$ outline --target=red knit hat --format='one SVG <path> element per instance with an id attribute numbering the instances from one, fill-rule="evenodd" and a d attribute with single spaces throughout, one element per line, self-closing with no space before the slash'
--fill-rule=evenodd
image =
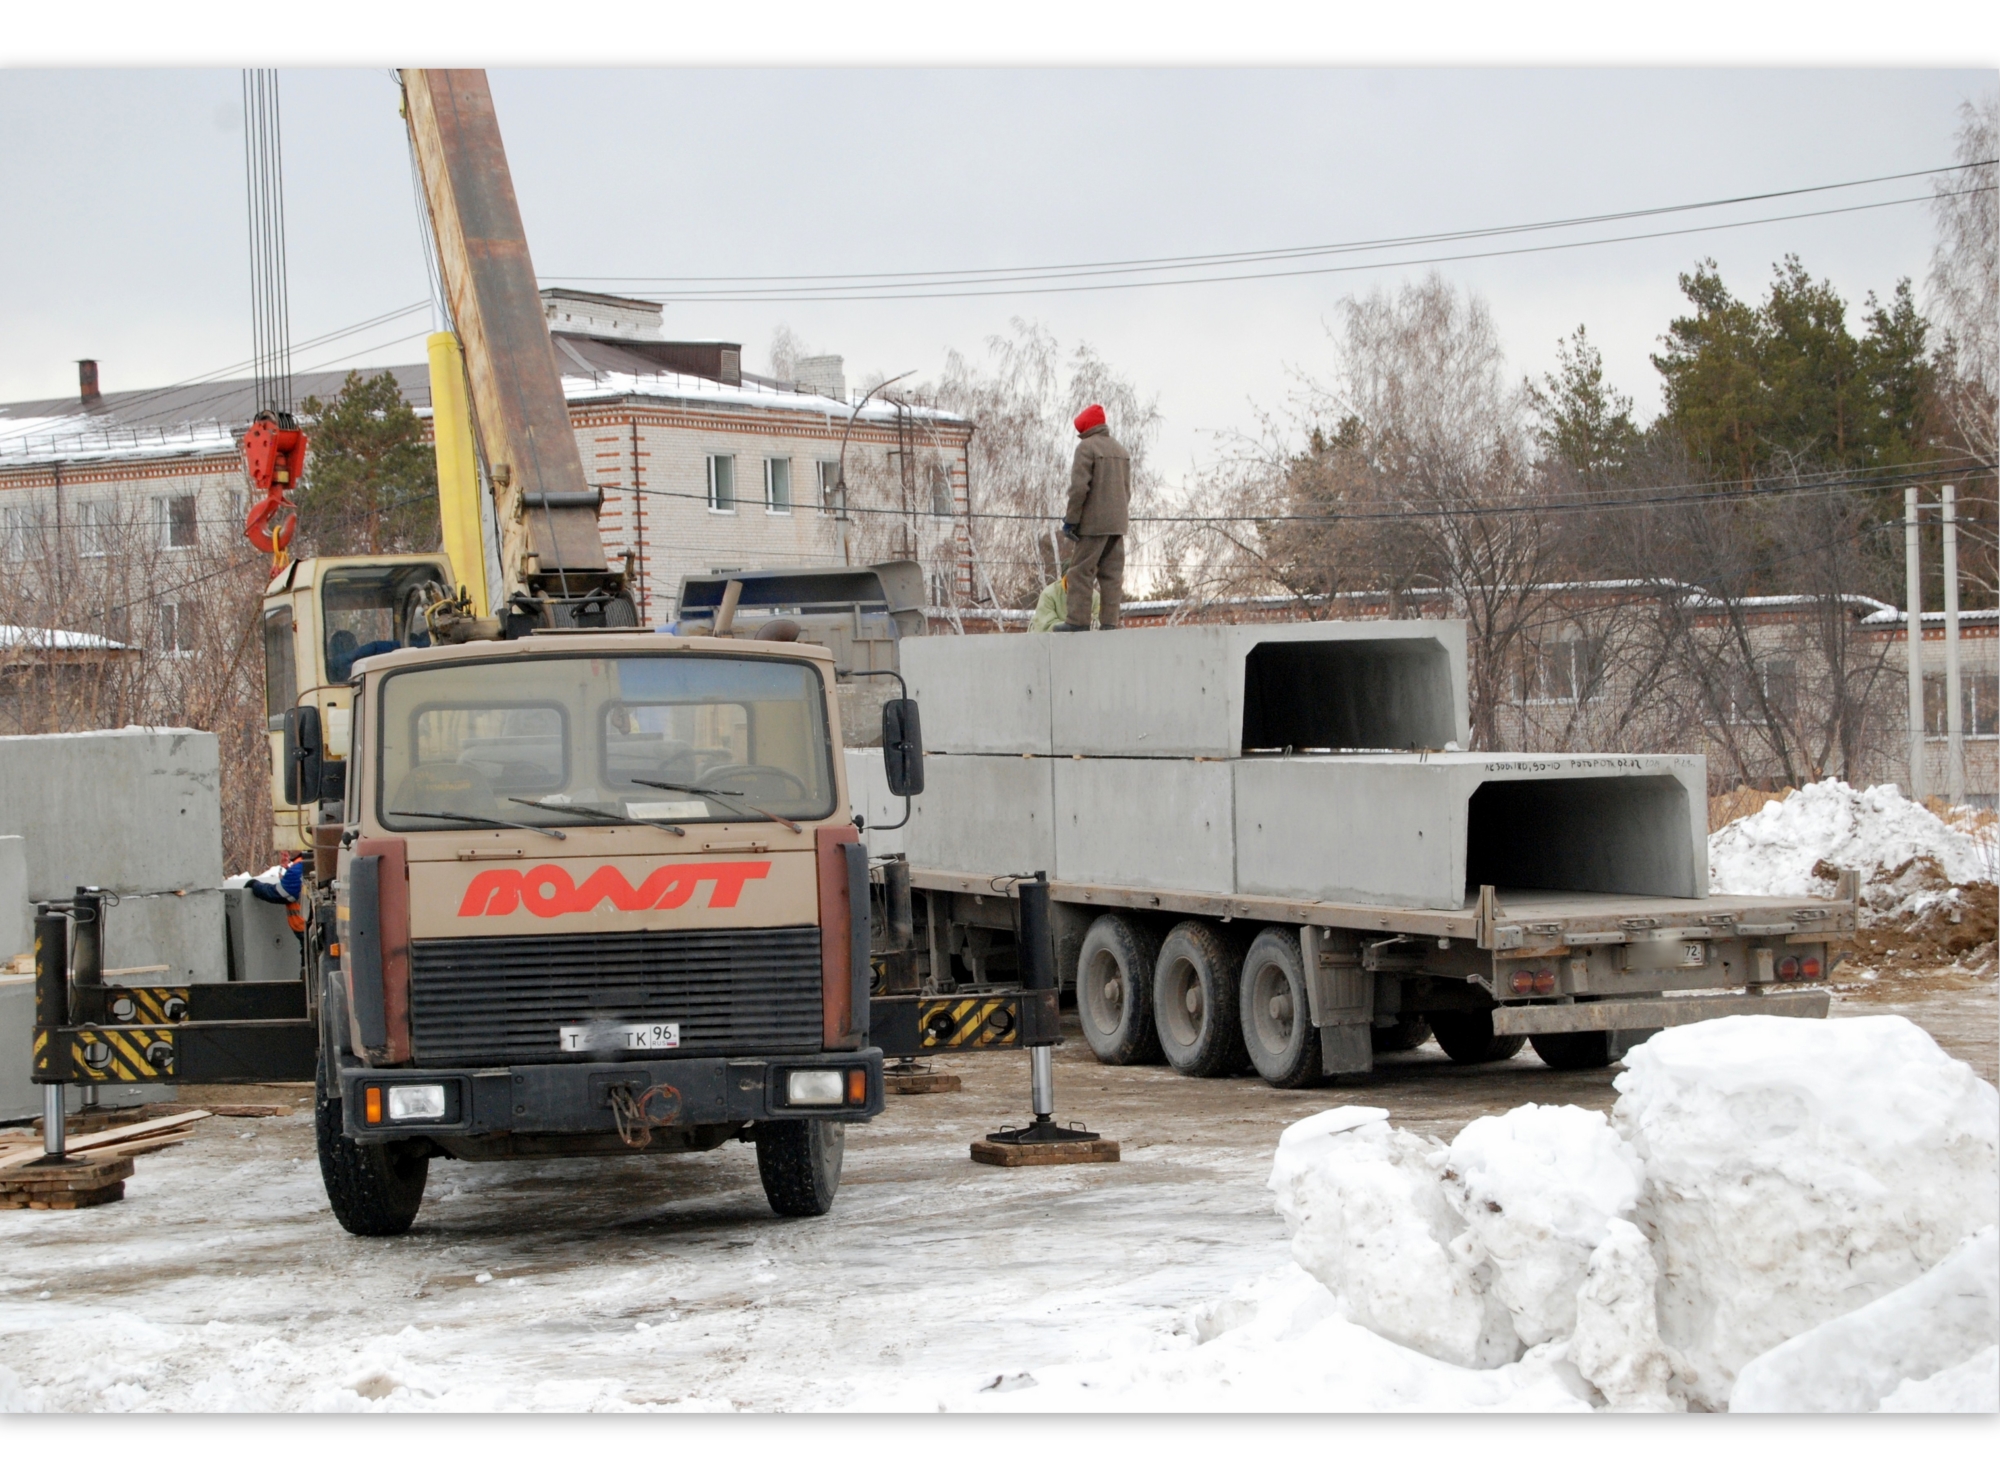
<path id="1" fill-rule="evenodd" d="M 1101 405 L 1093 403 L 1087 407 L 1075 417 L 1073 423 L 1078 434 L 1083 434 L 1096 427 L 1104 425 L 1106 421 L 1105 411 Z"/>

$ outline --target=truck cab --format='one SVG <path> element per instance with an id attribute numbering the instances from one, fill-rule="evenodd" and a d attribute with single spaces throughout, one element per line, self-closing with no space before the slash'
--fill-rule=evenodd
<path id="1" fill-rule="evenodd" d="M 321 1154 L 334 1210 L 351 1232 L 400 1233 L 414 1216 L 429 1159 L 704 1151 L 741 1138 L 755 1142 L 767 1197 L 780 1215 L 820 1214 L 838 1186 L 843 1126 L 882 1111 L 882 1052 L 868 1045 L 869 869 L 846 791 L 833 654 L 803 643 L 596 630 L 432 646 L 410 640 L 402 606 L 425 559 L 370 561 L 371 586 L 301 568 L 294 611 L 323 621 L 309 638 L 327 680 L 348 654 L 338 631 L 371 638 L 329 704 L 345 742 L 338 851 L 319 869 L 313 970 L 322 1031 Z"/>

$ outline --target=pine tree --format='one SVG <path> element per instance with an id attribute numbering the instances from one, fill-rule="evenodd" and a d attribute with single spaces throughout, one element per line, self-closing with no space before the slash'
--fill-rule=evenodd
<path id="1" fill-rule="evenodd" d="M 338 396 L 327 402 L 309 396 L 301 403 L 300 418 L 310 437 L 310 452 L 300 495 L 300 541 L 310 553 L 378 553 L 437 548 L 440 539 L 435 460 L 419 418 L 403 398 L 394 376 L 386 372 L 365 379 L 359 371 L 349 372 Z"/>

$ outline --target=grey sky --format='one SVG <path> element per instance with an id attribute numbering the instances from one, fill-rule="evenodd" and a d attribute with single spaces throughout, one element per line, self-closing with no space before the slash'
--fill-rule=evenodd
<path id="1" fill-rule="evenodd" d="M 1819 184 L 1948 163 L 1958 102 L 1996 86 L 1990 70 L 1438 70 L 496 70 L 494 90 L 539 273 L 555 281 L 610 274 L 828 273 L 1016 265 L 1264 248 L 1507 224 Z M 0 236 L 0 400 L 70 393 L 76 357 L 99 358 L 107 390 L 162 384 L 246 358 L 249 330 L 238 73 L 228 70 L 0 73 L 0 190 L 10 225 Z M 1208 453 L 1210 432 L 1254 425 L 1253 407 L 1281 404 L 1291 368 L 1326 364 L 1325 322 L 1340 296 L 1422 273 L 1412 267 L 1270 281 L 1061 295 L 861 304 L 671 304 L 670 335 L 738 339 L 757 368 L 781 320 L 812 347 L 846 355 L 851 379 L 870 370 L 935 372 L 949 346 L 972 352 L 1016 314 L 1041 320 L 1068 345 L 1085 339 L 1162 406 L 1162 469 L 1173 476 Z M 1908 207 L 1643 242 L 1443 266 L 1446 275 L 1485 294 L 1521 372 L 1548 368 L 1556 339 L 1582 321 L 1603 349 L 1612 377 L 1650 413 L 1658 393 L 1646 356 L 1680 303 L 1675 274 L 1711 254 L 1740 293 L 1760 293 L 1776 258 L 1793 250 L 1854 302 L 1925 272 L 1932 238 L 1928 210 Z M 293 337 L 302 340 L 422 298 L 426 292 L 403 133 L 386 71 L 283 71 Z M 298 364 L 407 362 L 421 353 L 422 318 L 299 356 Z M 1920 181 L 1735 213 L 1764 214 L 1925 192 Z"/>

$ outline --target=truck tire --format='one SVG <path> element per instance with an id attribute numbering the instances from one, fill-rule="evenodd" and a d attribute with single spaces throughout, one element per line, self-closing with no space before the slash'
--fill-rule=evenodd
<path id="1" fill-rule="evenodd" d="M 1536 1052 L 1548 1067 L 1564 1072 L 1606 1067 L 1612 1059 L 1612 1034 L 1609 1030 L 1567 1033 L 1540 1033 L 1532 1035 L 1531 1042 Z"/>
<path id="2" fill-rule="evenodd" d="M 1244 1046 L 1238 1001 L 1243 957 L 1226 933 L 1202 921 L 1183 921 L 1170 930 L 1161 946 L 1153 972 L 1153 1015 L 1160 1047 L 1170 1066 L 1187 1076 L 1226 1077 L 1242 1070 L 1250 1061 Z"/>
<path id="3" fill-rule="evenodd" d="M 1158 1062 L 1163 1059 L 1155 1023 L 1152 985 L 1158 936 L 1132 915 L 1104 912 L 1093 921 L 1085 935 L 1079 954 L 1076 988 L 1079 1020 L 1084 1037 L 1099 1061 L 1116 1066 Z"/>
<path id="4" fill-rule="evenodd" d="M 820 1119 L 767 1121 L 756 1124 L 754 1134 L 760 1177 L 772 1212 L 782 1217 L 823 1216 L 832 1206 L 838 1189 L 844 1156 L 844 1122 Z"/>
<path id="5" fill-rule="evenodd" d="M 1245 956 L 1240 975 L 1240 1025 L 1248 1058 L 1259 1075 L 1275 1088 L 1294 1089 L 1314 1086 L 1324 1078 L 1319 1035 L 1311 1021 L 1302 951 L 1297 930 L 1273 927 L 1261 931 Z"/>
<path id="6" fill-rule="evenodd" d="M 1399 1014 L 1394 1026 L 1371 1028 L 1371 1043 L 1373 1054 L 1380 1055 L 1417 1050 L 1433 1033 L 1425 1016 L 1412 1013 Z"/>
<path id="7" fill-rule="evenodd" d="M 1528 1040 L 1525 1034 L 1494 1035 L 1492 1011 L 1444 1011 L 1430 1014 L 1427 1018 L 1440 1046 L 1453 1061 L 1463 1064 L 1476 1064 L 1503 1061 L 1519 1053 Z"/>
<path id="8" fill-rule="evenodd" d="M 361 1144 L 343 1133 L 342 1101 L 326 1096 L 323 1079 L 316 1085 L 315 1122 L 318 1157 L 330 1205 L 340 1225 L 350 1234 L 367 1237 L 399 1236 L 408 1230 L 417 1216 L 428 1175 L 428 1147 L 420 1143 Z"/>

